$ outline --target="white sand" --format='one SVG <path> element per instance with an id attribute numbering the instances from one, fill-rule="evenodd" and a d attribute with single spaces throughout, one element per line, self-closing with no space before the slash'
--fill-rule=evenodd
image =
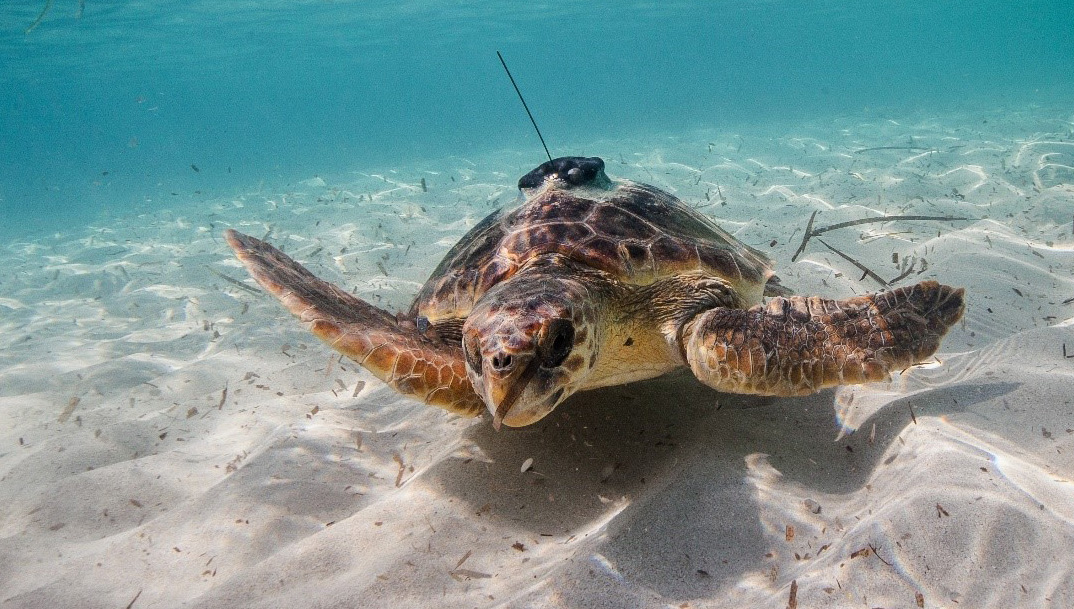
<path id="1" fill-rule="evenodd" d="M 832 231 L 822 238 L 890 280 L 914 257 L 915 270 L 901 284 L 932 278 L 968 289 L 966 320 L 949 334 L 935 363 L 909 370 L 890 383 L 828 391 L 802 400 L 717 395 L 684 374 L 576 396 L 537 426 L 495 434 L 487 419 L 462 419 L 401 397 L 315 340 L 273 300 L 224 282 L 210 268 L 252 285 L 220 237 L 229 225 L 270 239 L 317 272 L 384 306 L 403 307 L 451 244 L 487 212 L 514 199 L 516 178 L 540 161 L 535 151 L 439 162 L 332 181 L 314 177 L 289 191 L 191 203 L 185 210 L 111 219 L 91 227 L 5 246 L 0 260 L 0 607 L 786 607 L 793 581 L 801 607 L 1074 607 L 1074 358 L 1074 324 L 1074 184 L 1072 118 L 1049 110 L 957 116 L 874 117 L 797 126 L 577 144 L 569 152 L 603 155 L 610 174 L 655 183 L 704 208 L 745 241 L 771 253 L 784 282 L 799 292 L 843 296 L 876 290 L 877 284 L 813 239 L 798 262 L 790 262 L 810 213 L 818 209 L 816 227 L 883 213 L 968 216 L 973 221 L 873 224 Z M 858 151 L 865 147 L 910 146 L 924 149 Z"/>

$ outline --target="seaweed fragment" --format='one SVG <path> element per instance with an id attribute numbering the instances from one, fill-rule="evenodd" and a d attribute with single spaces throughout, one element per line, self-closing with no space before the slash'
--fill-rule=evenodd
<path id="1" fill-rule="evenodd" d="M 260 294 L 260 291 L 247 285 L 242 282 L 231 277 L 215 269 L 208 265 L 205 265 L 208 270 L 228 282 L 236 286 L 253 294 Z"/>
<path id="2" fill-rule="evenodd" d="M 77 406 L 80 402 L 80 398 L 76 396 L 71 398 L 59 416 L 57 420 L 61 424 L 66 422 Z"/>

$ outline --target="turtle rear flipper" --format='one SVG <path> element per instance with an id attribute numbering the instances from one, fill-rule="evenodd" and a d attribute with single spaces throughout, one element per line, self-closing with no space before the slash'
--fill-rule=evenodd
<path id="1" fill-rule="evenodd" d="M 786 396 L 805 395 L 830 386 L 889 380 L 890 372 L 916 364 L 935 353 L 946 331 L 961 318 L 964 308 L 964 290 L 926 281 L 913 286 L 842 300 L 807 297 L 776 298 L 748 310 L 717 308 L 704 312 L 688 324 L 683 335 L 683 347 L 691 369 L 700 380 L 719 390 L 737 393 Z"/>
<path id="2" fill-rule="evenodd" d="M 302 321 L 310 323 L 313 334 L 358 363 L 399 392 L 417 397 L 427 403 L 461 414 L 476 415 L 485 408 L 467 378 L 461 344 L 448 344 L 428 338 L 419 332 L 412 320 L 399 320 L 393 315 L 368 303 L 317 277 L 278 249 L 265 242 L 230 229 L 224 235 L 253 278 Z"/>

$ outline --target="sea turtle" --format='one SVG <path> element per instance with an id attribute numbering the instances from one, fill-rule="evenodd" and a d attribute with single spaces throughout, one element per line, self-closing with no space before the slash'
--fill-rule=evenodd
<path id="1" fill-rule="evenodd" d="M 400 392 L 457 413 L 474 416 L 487 408 L 495 425 L 524 426 L 538 421 L 576 391 L 650 378 L 687 365 L 699 380 L 721 391 L 781 396 L 805 395 L 829 386 L 887 380 L 890 373 L 922 361 L 936 351 L 943 336 L 964 312 L 964 290 L 930 282 L 841 300 L 791 295 L 774 274 L 767 256 L 741 243 L 707 217 L 670 194 L 652 186 L 607 178 L 601 158 L 563 157 L 542 164 L 518 180 L 523 203 L 512 211 L 496 211 L 471 229 L 444 257 L 406 313 L 392 314 L 322 280 L 270 244 L 229 229 L 225 238 L 254 278 L 311 328 L 314 334 Z"/>

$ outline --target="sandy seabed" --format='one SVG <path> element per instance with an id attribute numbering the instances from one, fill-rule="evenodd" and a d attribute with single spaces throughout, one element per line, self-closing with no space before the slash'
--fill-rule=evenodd
<path id="1" fill-rule="evenodd" d="M 871 223 L 829 231 L 822 239 L 896 286 L 929 279 L 967 288 L 967 311 L 932 362 L 906 370 L 888 383 L 829 390 L 808 398 L 778 399 L 716 394 L 686 374 L 576 395 L 538 425 L 495 433 L 487 417 L 466 420 L 400 396 L 317 341 L 248 278 L 221 238 L 228 226 L 270 240 L 319 274 L 386 308 L 403 308 L 448 248 L 482 216 L 516 198 L 515 180 L 542 160 L 533 151 L 443 160 L 377 172 L 358 172 L 333 184 L 315 176 L 284 192 L 258 192 L 109 220 L 44 237 L 4 244 L 0 266 L 0 607 L 833 607 L 1074 607 L 1074 149 L 1074 120 L 1066 110 L 1024 108 L 986 113 L 854 117 L 786 127 L 694 132 L 579 144 L 569 153 L 603 156 L 609 175 L 653 183 L 700 207 L 743 241 L 770 253 L 785 284 L 800 293 L 847 297 L 883 287 L 814 238 L 792 263 L 811 213 L 817 227 L 883 215 L 950 216 L 966 220 Z"/>

